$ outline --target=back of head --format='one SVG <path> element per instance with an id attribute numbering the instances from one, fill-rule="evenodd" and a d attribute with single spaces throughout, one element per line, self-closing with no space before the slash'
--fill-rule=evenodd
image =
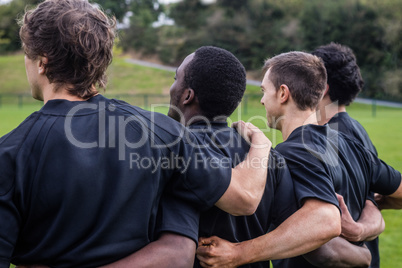
<path id="1" fill-rule="evenodd" d="M 298 108 L 303 111 L 308 109 L 315 110 L 318 104 L 321 100 L 326 87 L 327 79 L 326 71 L 323 63 L 321 59 L 308 53 L 300 52 L 290 52 L 286 53 L 283 53 L 267 60 L 264 65 L 264 69 L 266 72 L 270 68 L 270 74 L 269 78 L 272 82 L 277 91 L 283 83 L 289 88 L 290 93 Z"/>
<path id="2" fill-rule="evenodd" d="M 105 88 L 107 80 L 105 72 L 112 60 L 112 51 L 115 35 L 115 29 L 116 23 L 114 18 L 109 18 L 100 10 L 85 0 L 45 0 L 34 9 L 27 11 L 21 21 L 20 37 L 22 41 L 24 50 L 28 58 L 35 60 L 39 56 L 46 56 L 49 62 L 45 65 L 46 75 L 50 83 L 55 84 L 56 91 L 61 85 L 68 85 L 69 94 L 83 98 L 89 98 L 97 93 L 95 86 Z"/>
<path id="3" fill-rule="evenodd" d="M 360 71 L 356 61 L 356 58 L 352 51 L 349 47 L 334 43 L 330 43 L 330 44 L 318 47 L 311 53 L 323 59 L 326 68 L 328 76 L 329 94 L 331 101 L 338 101 L 340 105 L 349 105 L 355 98 L 360 91 L 361 91 L 364 84 Z"/>
<path id="4" fill-rule="evenodd" d="M 195 94 L 198 99 L 200 107 L 204 116 L 211 120 L 221 116 L 226 117 L 230 116 L 240 103 L 246 88 L 246 74 L 244 66 L 240 62 L 233 54 L 226 50 L 220 48 L 209 46 L 204 46 L 195 51 L 194 57 L 185 69 L 185 86 L 194 90 Z"/>

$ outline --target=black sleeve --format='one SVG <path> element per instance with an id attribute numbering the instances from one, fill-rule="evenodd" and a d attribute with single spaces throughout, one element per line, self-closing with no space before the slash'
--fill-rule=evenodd
<path id="1" fill-rule="evenodd" d="M 201 140 L 189 133 L 190 137 L 183 140 L 177 159 L 172 160 L 177 164 L 177 170 L 174 178 L 168 186 L 170 191 L 175 197 L 191 203 L 200 210 L 206 210 L 212 207 L 218 201 L 228 188 L 231 180 L 232 162 L 230 158 L 223 155 L 221 151 L 212 145 L 204 146 Z"/>
<path id="2" fill-rule="evenodd" d="M 187 202 L 183 200 L 178 199 L 169 194 L 164 194 L 161 199 L 158 211 L 157 218 L 155 234 L 156 234 L 155 240 L 159 237 L 162 232 L 169 232 L 185 236 L 193 240 L 198 245 L 198 238 L 199 220 L 200 212 L 193 206 Z"/>
<path id="3" fill-rule="evenodd" d="M 401 173 L 396 170 L 381 160 L 376 157 L 372 152 L 368 151 L 370 154 L 371 163 L 372 171 L 372 177 L 371 186 L 370 190 L 377 193 L 384 195 L 389 195 L 393 193 L 397 190 L 401 183 Z"/>
<path id="4" fill-rule="evenodd" d="M 15 191 L 15 171 L 14 173 L 15 164 L 12 160 L 13 158 L 10 152 L 10 147 L 15 147 L 12 145 L 7 145 L 11 143 L 4 144 L 4 136 L 0 141 L 0 218 L 0 267 L 9 267 L 10 262 L 19 233 L 20 221 L 19 213 L 15 204 L 15 199 L 14 195 Z"/>
<path id="5" fill-rule="evenodd" d="M 277 150 L 283 155 L 289 168 L 294 184 L 295 193 L 299 207 L 301 207 L 305 198 L 315 198 L 334 205 L 339 208 L 339 204 L 335 192 L 333 181 L 326 172 L 324 167 L 320 161 L 302 147 L 282 148 L 277 146 Z"/>

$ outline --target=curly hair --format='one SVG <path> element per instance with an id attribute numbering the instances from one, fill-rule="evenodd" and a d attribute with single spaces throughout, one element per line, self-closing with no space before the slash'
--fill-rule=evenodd
<path id="1" fill-rule="evenodd" d="M 327 45 L 321 46 L 314 50 L 311 54 L 318 56 L 324 61 L 328 76 L 329 94 L 331 101 L 337 101 L 341 105 L 348 105 L 353 102 L 353 101 L 364 86 L 364 82 L 361 75 L 359 67 L 357 64 L 356 58 L 353 52 L 349 47 L 332 42 Z"/>
<path id="2" fill-rule="evenodd" d="M 266 61 L 263 68 L 266 72 L 270 68 L 270 73 L 269 78 L 272 82 L 276 90 L 278 90 L 283 83 L 288 86 L 290 93 L 298 108 L 303 111 L 307 109 L 315 110 L 322 98 L 326 87 L 327 77 L 326 70 L 321 59 L 308 53 L 300 52 L 289 52 L 287 53 L 283 53 L 267 60 Z"/>
<path id="3" fill-rule="evenodd" d="M 36 60 L 38 56 L 46 56 L 49 62 L 45 65 L 46 75 L 50 83 L 54 83 L 56 91 L 63 85 L 69 85 L 68 91 L 71 95 L 78 96 L 85 99 L 94 96 L 97 92 L 96 87 L 105 88 L 107 81 L 106 70 L 112 61 L 112 52 L 115 36 L 116 22 L 115 18 L 109 18 L 102 11 L 85 0 L 45 0 L 34 9 L 28 10 L 20 21 L 20 36 L 26 56 L 32 60 Z"/>
<path id="4" fill-rule="evenodd" d="M 242 99 L 246 88 L 246 72 L 244 67 L 238 59 L 230 52 L 224 49 L 211 46 L 203 46 L 196 50 L 193 58 L 186 67 L 184 79 L 185 86 L 193 89 L 198 100 L 202 112 L 204 116 L 211 120 L 217 117 L 222 116 L 227 117 L 231 115 L 237 107 Z"/>

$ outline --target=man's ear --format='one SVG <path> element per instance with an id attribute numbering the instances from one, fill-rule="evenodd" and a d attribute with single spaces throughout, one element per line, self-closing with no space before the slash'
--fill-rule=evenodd
<path id="1" fill-rule="evenodd" d="M 288 86 L 284 84 L 282 84 L 279 89 L 277 93 L 277 94 L 279 97 L 280 103 L 283 104 L 287 102 L 290 96 L 290 92 Z"/>
<path id="2" fill-rule="evenodd" d="M 188 88 L 184 90 L 183 95 L 183 99 L 184 97 L 183 103 L 184 105 L 188 105 L 192 103 L 195 99 L 195 93 L 193 89 L 189 88 Z"/>
<path id="3" fill-rule="evenodd" d="M 48 58 L 45 56 L 39 56 L 38 61 L 38 73 L 41 74 L 45 74 L 46 72 L 46 66 L 48 62 Z"/>
<path id="4" fill-rule="evenodd" d="M 329 86 L 327 83 L 326 88 L 323 95 L 325 97 L 328 93 L 329 95 Z"/>

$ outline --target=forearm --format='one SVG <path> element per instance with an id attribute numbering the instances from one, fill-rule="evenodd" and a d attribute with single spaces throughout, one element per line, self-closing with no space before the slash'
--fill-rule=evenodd
<path id="1" fill-rule="evenodd" d="M 118 261 L 102 267 L 108 268 L 129 267 L 143 268 L 154 267 L 173 267 L 171 268 L 181 267 L 185 268 L 193 266 L 195 254 L 196 246 L 195 242 L 189 238 L 171 233 L 164 233 L 158 240 L 149 244 L 140 250 Z"/>
<path id="2" fill-rule="evenodd" d="M 383 219 L 382 215 L 379 209 L 374 205 L 372 201 L 366 199 L 366 203 L 358 222 L 358 223 L 363 225 L 363 230 L 359 240 L 357 241 L 370 241 L 374 239 L 380 235 L 384 231 L 385 227 L 385 223 Z"/>
<path id="3" fill-rule="evenodd" d="M 268 139 L 262 133 L 258 135 L 253 135 L 251 148 L 245 160 L 235 167 L 232 171 L 232 178 L 228 189 L 218 202 L 215 205 L 221 209 L 233 215 L 249 215 L 253 214 L 258 206 L 263 195 L 267 178 L 268 161 L 270 150 L 272 145 Z"/>
<path id="4" fill-rule="evenodd" d="M 368 267 L 371 262 L 371 256 L 370 252 L 366 247 L 362 247 L 354 245 L 342 238 L 338 237 L 333 239 L 318 249 L 304 255 L 304 258 L 314 265 L 320 267 Z"/>
<path id="5" fill-rule="evenodd" d="M 380 209 L 402 209 L 402 199 L 388 196 L 382 196 L 380 200 L 377 201 L 377 203 Z"/>
<path id="6" fill-rule="evenodd" d="M 260 144 L 255 147 L 251 147 L 247 157 L 244 161 L 234 168 L 232 180 L 234 180 L 238 185 L 239 194 L 243 197 L 237 201 L 240 203 L 249 203 L 253 208 L 249 214 L 254 213 L 259 204 L 264 192 L 267 178 L 268 162 L 271 144 Z"/>
<path id="7" fill-rule="evenodd" d="M 252 240 L 239 243 L 237 249 L 239 257 L 239 265 L 249 263 L 268 260 L 281 259 L 302 255 L 319 247 L 340 234 L 340 218 L 339 211 L 335 206 L 315 199 L 312 199 L 305 202 L 304 206 L 295 213 L 273 231 L 265 235 Z"/>

